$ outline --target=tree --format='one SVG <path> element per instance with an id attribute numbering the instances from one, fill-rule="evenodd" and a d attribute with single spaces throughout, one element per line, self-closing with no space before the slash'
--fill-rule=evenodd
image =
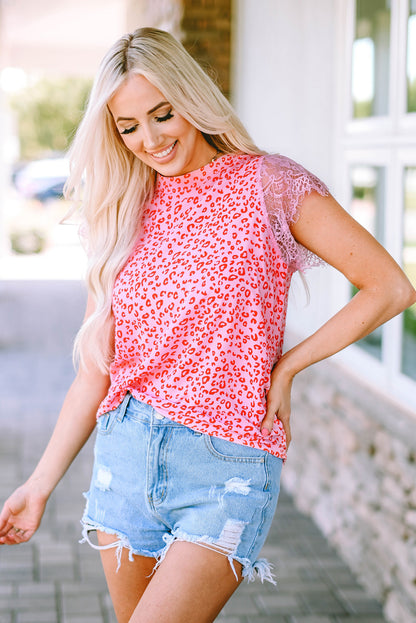
<path id="1" fill-rule="evenodd" d="M 64 152 L 69 145 L 82 116 L 91 86 L 91 80 L 77 77 L 70 77 L 58 80 L 46 79 L 40 80 L 11 98 L 10 104 L 17 117 L 19 141 L 20 140 L 21 159 L 29 160 L 47 156 L 52 152 Z"/>

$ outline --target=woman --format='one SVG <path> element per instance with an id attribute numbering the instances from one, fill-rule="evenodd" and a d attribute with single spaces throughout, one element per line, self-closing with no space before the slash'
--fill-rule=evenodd
<path id="1" fill-rule="evenodd" d="M 290 440 L 290 397 L 292 380 L 298 372 L 363 337 L 416 300 L 414 288 L 387 252 L 336 203 L 320 180 L 286 157 L 264 155 L 252 142 L 226 100 L 178 42 L 161 30 L 141 29 L 117 42 L 103 61 L 72 149 L 72 172 L 67 191 L 82 199 L 89 258 L 89 295 L 85 319 L 75 345 L 81 362 L 45 453 L 28 481 L 8 498 L 0 516 L 0 543 L 11 544 L 26 542 L 38 528 L 47 499 L 95 427 L 98 416 L 94 469 L 83 520 L 84 541 L 95 531 L 118 622 L 212 622 L 244 577 L 273 580 L 268 562 L 257 557 L 270 525 L 278 498 L 280 472 Z M 339 269 L 360 292 L 316 333 L 282 355 L 283 334 L 288 291 L 292 273 L 324 260 Z"/>

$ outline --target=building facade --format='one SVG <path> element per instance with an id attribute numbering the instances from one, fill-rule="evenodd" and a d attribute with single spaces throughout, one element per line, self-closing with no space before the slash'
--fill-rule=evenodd
<path id="1" fill-rule="evenodd" d="M 379 239 L 416 285 L 416 2 L 412 0 L 270 0 L 234 0 L 233 75 L 233 102 L 253 137 L 261 147 L 290 156 L 320 176 L 343 206 Z M 384 601 L 386 616 L 397 623 L 407 623 L 416 617 L 416 305 L 366 338 L 335 357 L 300 374 L 294 386 L 293 413 L 294 439 L 284 471 L 284 480 L 300 507 L 314 518 L 376 597 Z M 308 305 L 301 281 L 295 280 L 288 315 L 289 343 L 306 337 L 349 300 L 355 292 L 342 276 L 329 266 L 307 275 L 311 295 Z"/>

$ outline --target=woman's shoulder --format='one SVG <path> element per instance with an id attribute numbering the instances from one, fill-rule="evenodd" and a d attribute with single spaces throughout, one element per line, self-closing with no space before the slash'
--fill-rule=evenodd
<path id="1" fill-rule="evenodd" d="M 314 175 L 299 162 L 285 155 L 278 153 L 269 153 L 262 155 L 260 163 L 263 169 L 267 170 L 276 174 L 292 173 L 295 174 L 305 174 Z"/>
<path id="2" fill-rule="evenodd" d="M 285 155 L 278 153 L 264 153 L 253 154 L 237 152 L 229 155 L 228 164 L 243 168 L 249 166 L 259 167 L 260 173 L 282 178 L 287 177 L 294 179 L 296 177 L 308 177 L 321 182 L 318 177 L 299 162 Z"/>
<path id="3" fill-rule="evenodd" d="M 320 259 L 297 242 L 293 236 L 289 227 L 299 219 L 302 202 L 305 196 L 314 191 L 324 196 L 329 194 L 328 188 L 319 178 L 293 159 L 279 154 L 269 154 L 264 156 L 260 164 L 260 178 L 263 190 L 264 203 L 269 216 L 271 227 L 286 262 L 295 269 L 303 271 L 307 268 L 323 263 Z"/>
<path id="4" fill-rule="evenodd" d="M 329 193 L 327 186 L 320 178 L 298 162 L 287 156 L 280 154 L 265 154 L 260 161 L 260 173 L 264 191 L 266 192 L 274 188 L 275 192 L 279 187 L 279 191 L 300 196 L 310 192 L 315 191 L 322 195 L 328 195 Z"/>
<path id="5" fill-rule="evenodd" d="M 219 166 L 226 177 L 235 179 L 251 177 L 260 181 L 263 193 L 273 195 L 275 199 L 279 196 L 286 195 L 291 195 L 297 204 L 302 195 L 315 191 L 324 196 L 329 194 L 328 188 L 322 180 L 298 162 L 287 156 L 277 153 L 264 153 L 252 154 L 237 152 L 223 155 Z"/>

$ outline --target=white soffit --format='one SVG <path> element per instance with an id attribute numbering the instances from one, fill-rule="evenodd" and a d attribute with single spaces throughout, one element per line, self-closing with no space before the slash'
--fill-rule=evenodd
<path id="1" fill-rule="evenodd" d="M 108 48 L 126 29 L 126 0 L 35 0 L 2 0 L 2 66 L 22 67 L 25 71 L 35 71 L 59 73 L 81 73 L 86 74 L 95 73 L 99 62 Z"/>

